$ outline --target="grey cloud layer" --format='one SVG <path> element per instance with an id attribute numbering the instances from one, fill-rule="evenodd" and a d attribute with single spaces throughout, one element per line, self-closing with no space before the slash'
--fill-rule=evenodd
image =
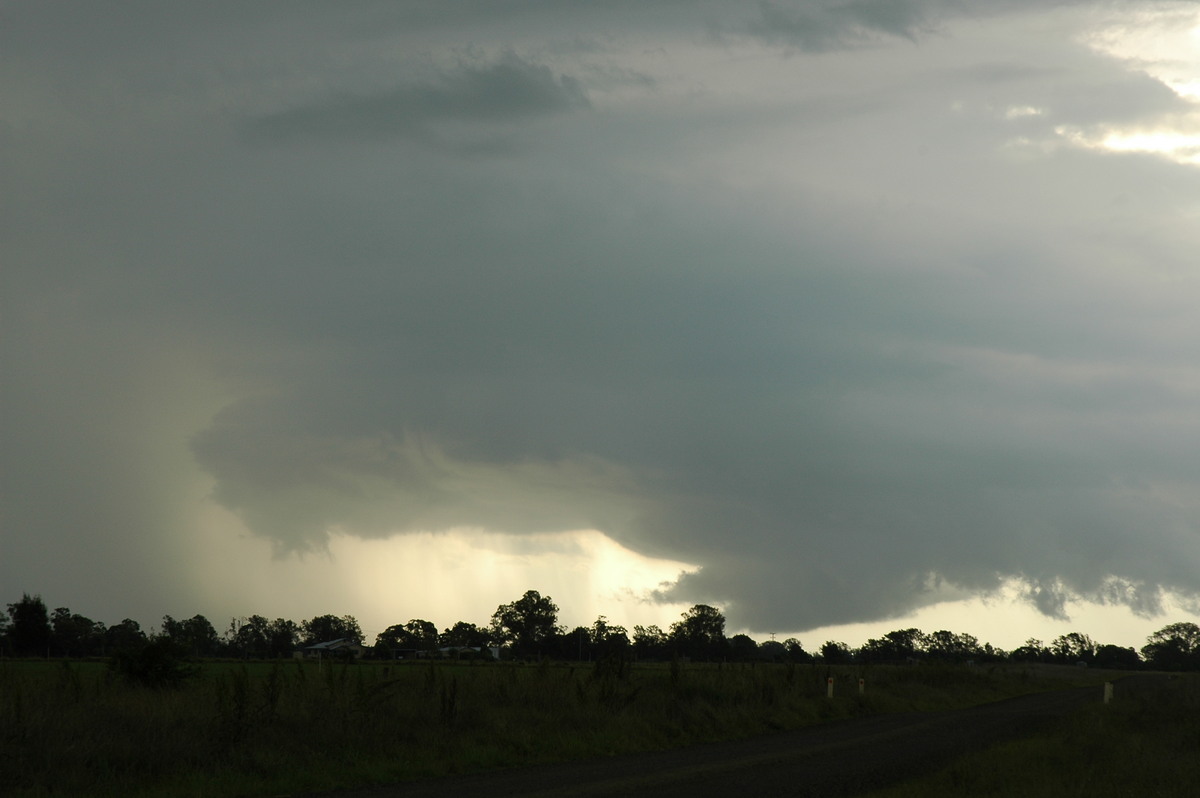
<path id="1" fill-rule="evenodd" d="M 364 96 L 339 96 L 318 105 L 310 105 L 276 113 L 257 121 L 251 130 L 279 139 L 310 136 L 327 137 L 401 136 L 436 142 L 442 140 L 434 128 L 438 123 L 453 122 L 470 125 L 472 134 L 478 136 L 480 125 L 486 123 L 519 122 L 526 118 L 587 107 L 588 101 L 578 81 L 568 75 L 555 76 L 547 66 L 530 63 L 509 52 L 499 62 L 485 65 L 468 65 L 452 73 L 440 75 L 436 82 L 404 86 L 379 94 Z"/>
<path id="2" fill-rule="evenodd" d="M 4 175 L 25 190 L 1 206 L 22 223 L 6 245 L 18 266 L 6 279 L 5 473 L 16 474 L 4 517 L 29 532 L 7 552 L 22 563 L 47 539 L 67 548 L 85 526 L 115 563 L 127 549 L 172 555 L 184 466 L 162 453 L 174 445 L 216 481 L 214 497 L 283 551 L 320 548 L 332 531 L 370 537 L 472 524 L 515 533 L 597 527 L 637 551 L 694 563 L 702 569 L 661 590 L 662 599 L 727 603 L 736 622 L 761 630 L 887 617 L 953 592 L 991 591 L 1007 576 L 1027 580 L 1030 600 L 1052 615 L 1075 593 L 1154 612 L 1161 588 L 1199 591 L 1194 406 L 1193 233 L 1174 210 L 1197 189 L 1195 173 L 1152 160 L 1066 150 L 1054 126 L 1111 123 L 1181 111 L 1181 100 L 1150 78 L 1076 48 L 973 52 L 958 28 L 918 50 L 905 40 L 949 12 L 932 4 L 766 3 L 744 13 L 713 3 L 672 24 L 680 4 L 616 6 L 599 49 L 549 47 L 587 32 L 582 22 L 547 21 L 539 4 L 525 4 L 532 28 L 463 16 L 460 37 L 447 5 L 356 6 L 321 43 L 326 61 L 267 32 L 253 59 L 235 54 L 236 18 L 217 18 L 189 46 L 224 59 L 186 78 L 112 89 L 111 102 L 67 100 L 63 109 L 26 84 L 27 119 L 7 111 Z M 734 20 L 750 38 L 820 52 L 820 63 L 706 35 Z M 1036 156 L 1004 156 L 1017 136 L 1046 147 Z M 867 33 L 891 39 L 860 53 L 836 52 Z M 103 68 L 70 89 L 77 98 L 106 83 Z M 1041 115 L 1005 120 L 1008 106 L 1044 105 Z M 665 55 L 642 46 L 647 29 L 661 33 Z M 311 37 L 320 7 L 291 23 Z M 737 70 L 737 92 L 717 88 L 724 69 Z M 738 46 L 728 65 L 707 60 Z"/>

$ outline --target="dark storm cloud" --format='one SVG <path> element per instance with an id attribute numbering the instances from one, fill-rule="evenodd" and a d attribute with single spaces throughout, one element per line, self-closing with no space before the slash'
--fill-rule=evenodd
<path id="1" fill-rule="evenodd" d="M 881 34 L 912 39 L 931 23 L 927 9 L 931 4 L 927 2 L 876 0 L 862 0 L 858 2 L 777 2 L 763 0 L 757 4 L 758 17 L 747 25 L 746 32 L 772 43 L 782 43 L 809 51 L 821 51 L 845 47 Z"/>
<path id="2" fill-rule="evenodd" d="M 1181 210 L 1197 194 L 1196 174 L 1166 161 L 1071 149 L 1059 126 L 1083 130 L 1181 113 L 1187 105 L 1152 77 L 1048 36 L 1017 56 L 962 25 L 915 49 L 907 40 L 962 17 L 954 3 L 771 3 L 758 4 L 582 4 L 560 19 L 538 3 L 517 4 L 513 20 L 483 4 L 304 5 L 285 15 L 151 11 L 136 36 L 118 21 L 47 13 L 5 52 L 22 70 L 5 70 L 4 239 L 4 522 L 30 531 L 3 538 L 4 562 L 51 570 L 44 545 L 89 552 L 64 578 L 85 585 L 89 567 L 114 573 L 130 551 L 152 563 L 185 561 L 197 484 L 281 552 L 320 550 L 334 533 L 369 538 L 471 525 L 516 534 L 596 527 L 637 552 L 697 565 L 658 598 L 726 604 L 736 623 L 762 630 L 889 617 L 953 594 L 985 593 L 1017 578 L 1035 607 L 1057 616 L 1076 595 L 1154 613 L 1164 590 L 1200 591 L 1195 446 L 1194 232 Z M 131 51 L 88 39 L 88 27 L 104 22 Z M 778 46 L 823 55 L 781 58 Z M 714 41 L 705 30 L 754 34 Z M 169 570 L 146 593 L 168 590 Z"/>
<path id="3" fill-rule="evenodd" d="M 586 95 L 578 80 L 566 75 L 555 75 L 548 67 L 528 62 L 509 52 L 493 64 L 465 65 L 454 71 L 441 74 L 428 82 L 412 84 L 365 96 L 342 95 L 270 115 L 255 122 L 253 130 L 274 138 L 306 137 L 362 137 L 401 136 L 425 140 L 442 138 L 434 127 L 437 123 L 452 122 L 469 124 L 518 122 L 531 117 L 564 112 L 589 106 Z"/>

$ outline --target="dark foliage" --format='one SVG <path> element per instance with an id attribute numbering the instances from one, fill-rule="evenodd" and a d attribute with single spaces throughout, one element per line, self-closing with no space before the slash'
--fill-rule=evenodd
<path id="1" fill-rule="evenodd" d="M 724 634 L 725 617 L 717 608 L 703 604 L 697 604 L 684 612 L 680 620 L 672 624 L 669 636 L 670 644 L 678 655 L 697 660 L 715 661 L 725 659 L 728 652 L 728 645 Z"/>
<path id="2" fill-rule="evenodd" d="M 494 641 L 510 645 L 517 657 L 540 657 L 560 633 L 557 623 L 558 606 L 548 596 L 544 597 L 536 590 L 530 590 L 515 602 L 499 606 L 491 619 L 491 630 Z"/>
<path id="3" fill-rule="evenodd" d="M 139 645 L 131 645 L 117 651 L 110 662 L 111 669 L 131 683 L 150 688 L 175 688 L 181 686 L 198 673 L 198 668 L 185 660 L 186 650 L 180 643 L 167 636 L 156 636 Z"/>
<path id="4" fill-rule="evenodd" d="M 52 632 L 46 606 L 40 596 L 24 594 L 19 602 L 7 605 L 7 610 L 10 620 L 7 635 L 13 652 L 18 656 L 46 656 L 49 652 Z"/>

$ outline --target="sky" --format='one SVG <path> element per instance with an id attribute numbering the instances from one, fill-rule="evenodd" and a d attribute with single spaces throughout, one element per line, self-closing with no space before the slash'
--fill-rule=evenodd
<path id="1" fill-rule="evenodd" d="M 233 616 L 355 615 L 369 637 L 409 618 L 485 624 L 497 607 L 534 588 L 558 603 L 562 623 L 669 624 L 695 602 L 722 607 L 731 633 L 859 643 L 897 627 L 966 632 L 1005 648 L 1074 631 L 1135 648 L 1155 629 L 1200 614 L 1200 4 L 1193 2 L 1035 2 L 1031 0 L 487 1 L 104 2 L 0 1 L 0 603 L 28 593 L 108 623 L 205 614 L 222 631 Z"/>

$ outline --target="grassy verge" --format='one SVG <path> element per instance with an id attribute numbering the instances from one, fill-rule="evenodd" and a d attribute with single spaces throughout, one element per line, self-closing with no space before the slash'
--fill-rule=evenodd
<path id="1" fill-rule="evenodd" d="M 822 666 L 601 663 L 597 665 L 425 664 L 205 663 L 196 677 L 177 689 L 150 689 L 122 681 L 103 663 L 0 661 L 0 776 L 11 798 L 58 795 L 89 797 L 276 795 L 672 747 L 789 729 L 842 717 L 969 705 L 1101 677 L 1097 672 L 1009 667 L 829 668 Z M 835 699 L 826 698 L 826 678 L 836 678 Z M 858 679 L 866 680 L 865 694 L 858 694 Z"/>
<path id="2" fill-rule="evenodd" d="M 961 759 L 935 774 L 885 790 L 871 793 L 870 798 L 912 798 L 1018 796 L 1025 798 L 1062 798 L 1066 796 L 1156 798 L 1192 798 L 1200 788 L 1200 677 L 1190 676 L 1167 681 L 1160 690 L 1123 697 L 1118 682 L 1114 701 L 1110 705 L 1092 704 L 1033 737 L 1007 743 Z"/>

